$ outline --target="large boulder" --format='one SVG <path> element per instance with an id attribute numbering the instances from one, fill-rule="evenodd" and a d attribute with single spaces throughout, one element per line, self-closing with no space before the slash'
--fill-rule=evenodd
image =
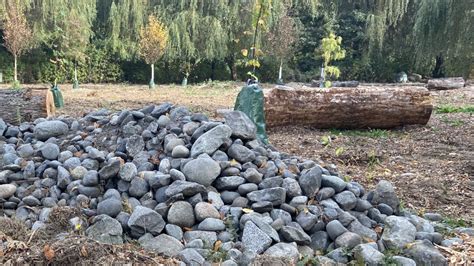
<path id="1" fill-rule="evenodd" d="M 246 140 L 252 140 L 256 138 L 257 129 L 255 125 L 246 114 L 240 111 L 233 111 L 225 114 L 225 121 L 228 126 L 232 129 L 232 137 L 241 139 Z"/>
<path id="2" fill-rule="evenodd" d="M 123 242 L 122 236 L 123 230 L 121 224 L 116 220 L 107 215 L 97 215 L 93 221 L 93 225 L 87 228 L 86 233 L 87 236 L 99 242 L 109 244 L 122 244 Z"/>
<path id="3" fill-rule="evenodd" d="M 148 232 L 154 235 L 158 235 L 162 231 L 165 226 L 165 222 L 160 214 L 148 208 L 141 206 L 136 206 L 128 221 L 128 225 L 131 230 L 133 235 L 140 236 Z"/>
<path id="4" fill-rule="evenodd" d="M 227 139 L 229 139 L 232 133 L 232 129 L 226 125 L 219 125 L 205 133 L 200 136 L 194 143 L 191 149 L 191 157 L 195 157 L 201 154 L 205 153 L 211 155 L 223 144 L 224 144 Z"/>
<path id="5" fill-rule="evenodd" d="M 68 125 L 61 121 L 56 120 L 52 121 L 45 121 L 38 124 L 34 127 L 34 134 L 37 139 L 43 141 L 47 140 L 52 137 L 58 137 L 64 135 L 68 132 Z"/>
<path id="6" fill-rule="evenodd" d="M 187 163 L 184 167 L 182 172 L 186 177 L 187 181 L 194 182 L 198 183 L 205 186 L 210 186 L 215 179 L 220 175 L 221 169 L 218 163 L 212 159 L 208 158 L 199 158 L 191 161 Z"/>
<path id="7" fill-rule="evenodd" d="M 402 249 L 408 244 L 415 240 L 416 228 L 407 218 L 395 216 L 388 216 L 385 221 L 385 227 L 382 235 L 382 239 L 386 247 L 390 249 Z"/>

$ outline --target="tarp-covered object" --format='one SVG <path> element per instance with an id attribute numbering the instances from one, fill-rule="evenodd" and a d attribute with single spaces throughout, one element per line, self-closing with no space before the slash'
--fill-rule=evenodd
<path id="1" fill-rule="evenodd" d="M 238 95 L 235 103 L 234 110 L 240 111 L 246 114 L 255 124 L 257 128 L 257 136 L 263 143 L 268 144 L 268 137 L 266 133 L 265 124 L 264 99 L 263 90 L 256 84 L 252 84 L 242 88 Z"/>
<path id="2" fill-rule="evenodd" d="M 53 93 L 54 103 L 56 108 L 60 108 L 64 107 L 64 102 L 62 94 L 58 86 L 57 85 L 53 85 L 53 87 L 51 89 L 52 95 Z"/>

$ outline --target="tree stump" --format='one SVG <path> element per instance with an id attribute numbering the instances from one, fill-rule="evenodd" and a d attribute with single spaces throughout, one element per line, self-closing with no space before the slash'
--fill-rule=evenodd
<path id="1" fill-rule="evenodd" d="M 16 125 L 26 121 L 32 121 L 38 118 L 46 118 L 54 115 L 56 110 L 52 93 L 48 88 L 35 89 L 28 88 L 19 90 L 7 89 L 0 89 L 0 116 L 5 122 Z"/>
<path id="2" fill-rule="evenodd" d="M 425 125 L 429 120 L 433 107 L 429 91 L 422 87 L 369 87 L 347 88 L 312 88 L 304 87 L 296 89 L 288 87 L 277 86 L 273 89 L 265 91 L 265 114 L 267 127 L 272 127 L 290 125 L 305 125 L 317 128 L 358 129 L 369 128 L 379 128 L 384 129 L 413 124 Z"/>

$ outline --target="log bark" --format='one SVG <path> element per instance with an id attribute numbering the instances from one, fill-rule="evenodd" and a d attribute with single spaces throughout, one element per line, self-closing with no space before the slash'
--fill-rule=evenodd
<path id="1" fill-rule="evenodd" d="M 334 81 L 332 82 L 331 83 L 331 87 L 357 87 L 359 86 L 359 82 L 357 81 Z M 320 80 L 312 80 L 311 85 L 311 87 L 320 87 Z"/>
<path id="2" fill-rule="evenodd" d="M 304 87 L 296 89 L 282 86 L 278 86 L 273 89 L 264 91 L 265 99 L 265 113 L 267 127 L 272 127 L 290 125 L 301 125 L 312 126 L 316 128 L 360 129 L 367 128 L 379 128 L 384 129 L 413 124 L 425 125 L 429 120 L 433 107 L 430 92 L 424 87 L 370 87 L 348 88 L 326 88 L 320 89 Z"/>
<path id="3" fill-rule="evenodd" d="M 434 79 L 430 79 L 427 86 L 429 90 L 445 90 L 456 89 L 461 88 L 465 86 L 465 80 L 461 77 L 456 77 L 452 78 L 446 78 Z"/>
<path id="4" fill-rule="evenodd" d="M 46 88 L 42 89 L 34 89 L 29 88 L 21 90 L 0 89 L 0 116 L 5 122 L 16 125 L 26 121 L 32 121 L 38 118 L 46 118 L 55 114 L 55 109 L 53 96 L 50 90 Z"/>

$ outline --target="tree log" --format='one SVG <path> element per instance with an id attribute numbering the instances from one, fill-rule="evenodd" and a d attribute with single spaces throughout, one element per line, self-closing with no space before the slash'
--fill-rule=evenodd
<path id="1" fill-rule="evenodd" d="M 461 88 L 465 86 L 465 80 L 461 77 L 456 77 L 452 78 L 446 78 L 434 79 L 430 79 L 427 86 L 429 90 L 445 90 L 456 89 Z"/>
<path id="2" fill-rule="evenodd" d="M 331 83 L 331 87 L 357 87 L 359 86 L 359 82 L 357 81 L 332 81 Z M 312 80 L 311 85 L 311 87 L 320 87 L 321 80 Z"/>
<path id="3" fill-rule="evenodd" d="M 370 87 L 348 88 L 328 88 L 320 89 L 304 87 L 296 89 L 288 87 L 278 86 L 270 90 L 265 90 L 265 113 L 267 127 L 272 127 L 288 125 L 302 125 L 313 126 L 317 128 L 334 128 L 345 129 L 368 128 L 379 128 L 384 129 L 413 124 L 425 125 L 429 120 L 433 108 L 430 93 L 425 87 Z"/>
<path id="4" fill-rule="evenodd" d="M 45 118 L 55 114 L 55 108 L 53 96 L 50 90 L 46 88 L 42 89 L 34 89 L 29 88 L 20 90 L 4 89 L 0 89 L 0 116 L 5 122 L 16 125 L 26 121 L 32 121 L 38 118 Z"/>

